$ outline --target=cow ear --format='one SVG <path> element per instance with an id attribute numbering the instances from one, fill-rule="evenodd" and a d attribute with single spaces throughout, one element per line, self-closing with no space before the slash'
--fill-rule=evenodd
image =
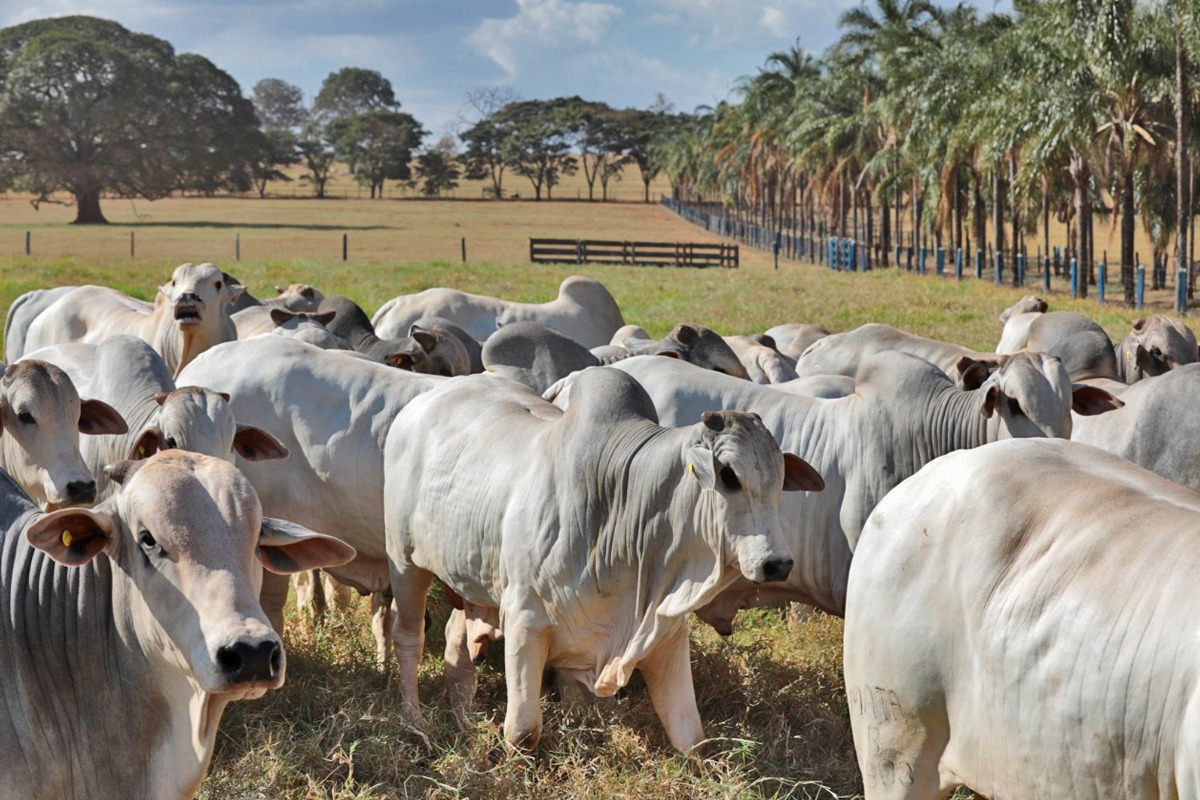
<path id="1" fill-rule="evenodd" d="M 283 325 L 297 317 L 295 313 L 285 309 L 276 307 L 271 309 L 269 314 L 273 324 L 278 327 Z"/>
<path id="2" fill-rule="evenodd" d="M 277 574 L 290 574 L 312 569 L 337 566 L 350 562 L 358 555 L 353 547 L 333 537 L 317 533 L 297 524 L 285 520 L 263 517 L 258 545 L 259 558 L 266 569 Z"/>
<path id="3" fill-rule="evenodd" d="M 263 430 L 253 426 L 238 424 L 233 441 L 233 449 L 243 458 L 248 461 L 260 461 L 285 459 L 289 457 L 290 453 L 287 447 L 275 437 Z"/>
<path id="4" fill-rule="evenodd" d="M 410 335 L 421 347 L 427 353 L 431 353 L 438 343 L 438 339 L 436 335 L 428 331 L 418 328 L 415 326 L 410 330 Z"/>
<path id="5" fill-rule="evenodd" d="M 961 383 L 964 389 L 970 391 L 980 388 L 989 375 L 988 365 L 984 361 L 973 359 L 967 356 L 962 356 L 956 361 L 955 366 L 959 373 Z"/>
<path id="6" fill-rule="evenodd" d="M 677 352 L 669 350 L 663 350 L 655 353 L 655 355 L 674 359 L 678 360 L 682 360 L 681 355 Z"/>
<path id="7" fill-rule="evenodd" d="M 222 272 L 222 279 L 224 283 L 224 288 L 228 295 L 227 303 L 233 303 L 244 293 L 245 289 L 244 285 L 238 283 L 237 279 L 225 272 Z"/>
<path id="8" fill-rule="evenodd" d="M 682 344 L 689 345 L 693 343 L 699 338 L 700 332 L 695 326 L 687 324 L 680 324 L 672 330 L 670 337 Z"/>
<path id="9" fill-rule="evenodd" d="M 337 311 L 325 311 L 327 312 L 318 313 L 310 315 L 310 318 L 314 321 L 324 326 L 328 327 L 333 322 L 337 315 Z"/>
<path id="10" fill-rule="evenodd" d="M 412 356 L 406 353 L 392 353 L 384 356 L 384 363 L 390 366 L 411 371 L 414 363 Z"/>
<path id="11" fill-rule="evenodd" d="M 112 481 L 120 485 L 125 484 L 144 464 L 145 460 L 134 460 L 126 459 L 112 464 L 106 465 L 103 470 L 104 474 Z"/>
<path id="12" fill-rule="evenodd" d="M 32 546 L 45 553 L 56 562 L 68 566 L 81 566 L 89 562 L 109 544 L 117 528 L 112 516 L 89 509 L 69 508 L 59 510 L 41 517 L 26 529 L 26 538 Z"/>
<path id="13" fill-rule="evenodd" d="M 1125 403 L 1107 391 L 1095 386 L 1083 384 L 1077 384 L 1072 386 L 1072 411 L 1083 416 L 1093 416 L 1124 407 Z"/>
<path id="14" fill-rule="evenodd" d="M 147 458 L 155 454 L 160 449 L 161 435 L 160 430 L 154 426 L 149 426 L 141 434 L 127 457 L 129 460 L 136 461 Z"/>
<path id="15" fill-rule="evenodd" d="M 124 434 L 128 432 L 128 425 L 123 418 L 114 408 L 100 400 L 89 399 L 82 401 L 78 428 L 81 433 L 89 435 L 116 434 Z"/>
<path id="16" fill-rule="evenodd" d="M 282 295 L 286 291 L 286 287 L 281 286 L 275 284 L 274 289 L 278 295 Z"/>
<path id="17" fill-rule="evenodd" d="M 715 490 L 715 457 L 711 450 L 704 447 L 697 446 L 689 449 L 686 456 L 687 469 L 690 475 L 697 479 L 702 489 L 709 490 Z"/>
<path id="18" fill-rule="evenodd" d="M 1141 331 L 1145 326 L 1147 322 L 1147 318 L 1140 318 L 1133 323 L 1132 329 L 1135 331 Z"/>
<path id="19" fill-rule="evenodd" d="M 171 393 L 170 391 L 162 391 L 164 392 L 159 392 L 154 395 L 154 399 L 157 405 L 163 406 L 166 400 L 170 397 Z"/>
<path id="20" fill-rule="evenodd" d="M 1001 394 L 999 387 L 993 385 L 987 390 L 981 412 L 984 417 L 990 419 L 994 413 Z"/>
<path id="21" fill-rule="evenodd" d="M 807 462 L 798 456 L 790 453 L 784 453 L 784 476 L 783 491 L 822 491 L 825 487 L 825 483 L 821 475 Z"/>
<path id="22" fill-rule="evenodd" d="M 315 292 L 314 287 L 308 285 L 304 285 L 299 291 L 299 295 L 307 299 L 315 299 Z"/>

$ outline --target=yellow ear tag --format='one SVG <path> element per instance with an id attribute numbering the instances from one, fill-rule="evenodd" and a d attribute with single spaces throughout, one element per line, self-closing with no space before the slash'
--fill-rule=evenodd
<path id="1" fill-rule="evenodd" d="M 61 537 L 61 541 L 64 547 L 70 548 L 73 540 L 72 534 L 68 530 L 64 530 Z"/>
<path id="2" fill-rule="evenodd" d="M 145 454 L 145 450 L 144 446 L 139 446 L 138 449 L 138 455 L 140 456 L 144 456 Z"/>
<path id="3" fill-rule="evenodd" d="M 692 463 L 688 463 L 688 472 L 690 473 L 694 473 L 694 466 Z"/>

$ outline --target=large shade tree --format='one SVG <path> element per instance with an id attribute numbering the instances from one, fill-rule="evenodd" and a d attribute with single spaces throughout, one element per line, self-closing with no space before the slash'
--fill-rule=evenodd
<path id="1" fill-rule="evenodd" d="M 177 56 L 169 43 L 148 35 L 134 33 L 114 22 L 84 15 L 32 21 L 0 31 L 0 188 L 32 192 L 39 201 L 53 201 L 55 192 L 69 193 L 76 207 L 76 223 L 106 223 L 100 204 L 102 192 L 155 199 L 179 189 L 248 189 L 251 165 L 263 146 L 253 108 L 227 74 L 199 56 Z"/>

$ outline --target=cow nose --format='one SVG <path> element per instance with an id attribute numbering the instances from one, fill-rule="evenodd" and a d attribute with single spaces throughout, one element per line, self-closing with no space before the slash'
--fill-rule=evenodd
<path id="1" fill-rule="evenodd" d="M 96 483 L 94 479 L 89 479 L 82 481 L 72 481 L 67 484 L 67 495 L 70 502 L 75 503 L 82 503 L 91 502 L 95 500 Z"/>
<path id="2" fill-rule="evenodd" d="M 183 292 L 175 300 L 176 303 L 200 303 L 201 299 L 197 293 L 193 292 Z"/>
<path id="3" fill-rule="evenodd" d="M 282 647 L 276 639 L 257 642 L 238 641 L 231 645 L 218 648 L 217 661 L 230 682 L 272 681 L 277 679 L 280 673 L 282 658 Z"/>
<path id="4" fill-rule="evenodd" d="M 764 582 L 773 582 L 786 581 L 793 567 L 794 563 L 793 559 L 778 559 L 766 562 L 763 566 Z"/>

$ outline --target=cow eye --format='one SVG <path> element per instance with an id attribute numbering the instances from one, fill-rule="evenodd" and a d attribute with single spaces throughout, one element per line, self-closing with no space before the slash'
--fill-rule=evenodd
<path id="1" fill-rule="evenodd" d="M 177 441 L 172 437 L 168 437 L 165 441 L 165 445 L 162 449 L 176 449 L 178 446 Z"/>
<path id="2" fill-rule="evenodd" d="M 139 534 L 138 540 L 143 549 L 150 551 L 155 550 L 158 545 L 156 540 L 150 532 L 146 530 L 142 530 Z"/>
<path id="3" fill-rule="evenodd" d="M 1023 413 L 1022 409 L 1018 400 L 1010 397 L 1011 398 L 1007 398 L 1008 408 L 1010 415 L 1017 416 L 1021 416 Z"/>
<path id="4" fill-rule="evenodd" d="M 722 482 L 728 491 L 735 492 L 739 491 L 742 487 L 741 483 L 734 471 L 730 466 L 723 466 L 720 471 L 720 475 Z"/>
<path id="5" fill-rule="evenodd" d="M 222 287 L 222 281 L 218 280 L 217 282 L 216 280 L 215 288 L 219 291 Z"/>
<path id="6" fill-rule="evenodd" d="M 36 425 L 36 420 L 30 412 L 27 411 L 23 411 L 18 414 L 18 419 L 21 423 L 29 425 Z"/>

